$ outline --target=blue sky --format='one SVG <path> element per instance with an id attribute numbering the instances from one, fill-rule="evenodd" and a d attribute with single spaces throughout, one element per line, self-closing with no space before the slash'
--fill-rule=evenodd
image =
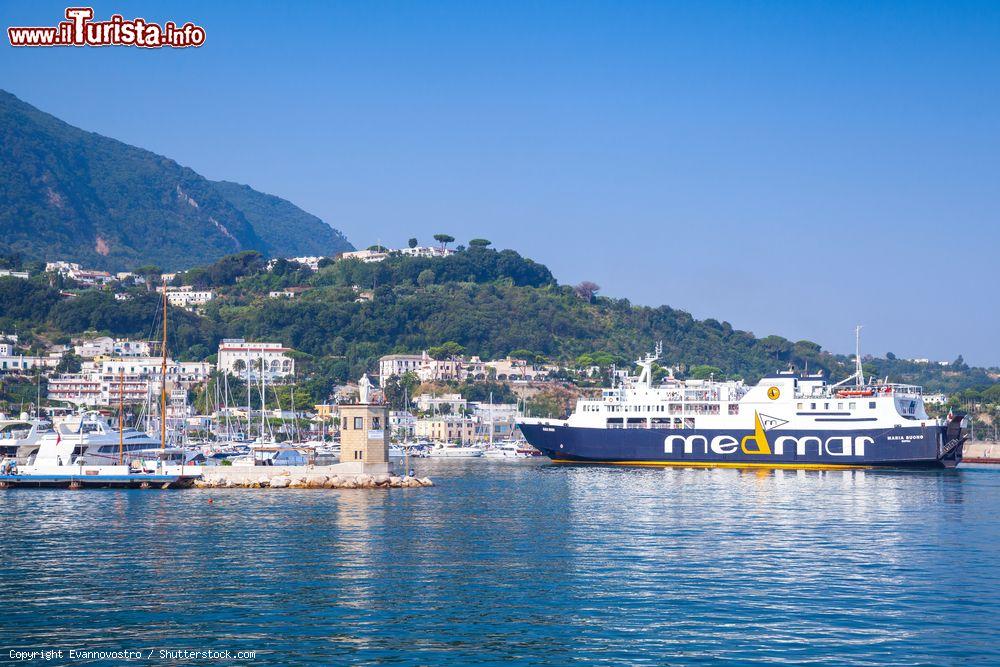
<path id="1" fill-rule="evenodd" d="M 666 304 L 755 332 L 815 340 L 834 352 L 853 350 L 853 325 L 863 323 L 866 352 L 1000 364 L 1000 228 L 1000 3 L 992 2 L 593 2 L 475 3 L 96 2 L 97 19 L 117 12 L 154 21 L 193 21 L 207 28 L 206 46 L 185 50 L 102 49 L 0 49 L 0 87 L 74 124 L 166 155 L 210 178 L 235 180 L 287 198 L 339 228 L 359 247 L 449 232 L 463 241 L 480 235 L 546 263 L 562 282 L 596 281 L 607 295 L 652 305 Z M 55 25 L 65 4 L 0 0 L 5 25 Z"/>

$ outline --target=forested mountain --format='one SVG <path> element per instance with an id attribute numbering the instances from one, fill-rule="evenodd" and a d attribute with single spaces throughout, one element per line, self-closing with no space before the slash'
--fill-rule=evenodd
<path id="1" fill-rule="evenodd" d="M 592 291 L 557 284 L 547 268 L 513 252 L 472 247 L 445 258 L 390 257 L 383 262 L 367 264 L 356 260 L 324 261 L 316 272 L 294 262 L 280 261 L 269 271 L 261 255 L 249 251 L 178 275 L 175 282 L 214 289 L 217 296 L 198 314 L 171 308 L 171 352 L 183 359 L 211 359 L 220 339 L 230 337 L 279 341 L 299 351 L 300 382 L 316 400 L 324 400 L 334 385 L 375 370 L 379 356 L 389 353 L 416 353 L 451 341 L 466 353 L 492 359 L 510 354 L 570 366 L 629 367 L 632 361 L 663 340 L 662 364 L 674 366 L 688 377 L 742 377 L 750 381 L 788 365 L 826 371 L 838 379 L 852 372 L 848 358 L 828 353 L 810 341 L 792 342 L 778 336 L 758 337 L 715 319 L 696 320 L 688 313 L 665 306 L 653 308 L 631 305 L 627 300 L 593 296 Z M 0 277 L 0 330 L 14 331 L 41 346 L 89 330 L 130 337 L 149 337 L 158 305 L 157 296 L 131 287 L 129 300 L 117 301 L 111 291 L 88 290 L 67 298 L 43 275 L 27 280 Z M 960 362 L 945 367 L 880 358 L 868 360 L 866 371 L 898 381 L 920 382 L 936 392 L 989 386 L 996 382 L 996 372 L 969 367 Z M 295 299 L 268 298 L 269 291 L 307 287 Z"/>
<path id="2" fill-rule="evenodd" d="M 219 194 L 242 213 L 260 237 L 264 240 L 270 255 L 287 257 L 316 256 L 327 256 L 354 249 L 343 234 L 329 226 L 319 218 L 302 210 L 290 202 L 279 197 L 259 192 L 248 186 L 226 181 L 217 181 L 212 183 Z"/>
<path id="3" fill-rule="evenodd" d="M 341 234 L 288 202 L 233 183 L 215 183 L 165 157 L 72 126 L 25 103 L 9 93 L 0 90 L 0 248 L 36 260 L 66 259 L 99 269 L 122 270 L 152 263 L 172 270 L 203 264 L 240 250 L 256 250 L 271 256 L 294 256 L 303 252 L 326 255 L 352 249 Z"/>

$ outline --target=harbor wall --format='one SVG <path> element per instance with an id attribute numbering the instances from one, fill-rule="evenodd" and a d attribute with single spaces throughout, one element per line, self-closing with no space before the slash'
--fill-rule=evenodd
<path id="1" fill-rule="evenodd" d="M 967 443 L 963 446 L 963 462 L 988 462 L 1000 464 L 1000 443 L 992 442 L 973 442 Z"/>

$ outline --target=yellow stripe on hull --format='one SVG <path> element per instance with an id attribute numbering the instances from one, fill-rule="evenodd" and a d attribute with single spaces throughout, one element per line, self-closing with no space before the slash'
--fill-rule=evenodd
<path id="1" fill-rule="evenodd" d="M 551 459 L 553 463 L 574 464 L 618 465 L 625 466 L 681 467 L 698 468 L 742 468 L 765 469 L 794 469 L 827 470 L 870 469 L 874 467 L 869 465 L 834 464 L 802 463 L 764 463 L 742 462 L 713 462 L 681 461 L 590 461 Z"/>

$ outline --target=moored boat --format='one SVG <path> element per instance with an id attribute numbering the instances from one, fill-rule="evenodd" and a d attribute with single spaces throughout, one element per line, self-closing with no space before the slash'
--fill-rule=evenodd
<path id="1" fill-rule="evenodd" d="M 483 457 L 491 459 L 516 460 L 523 460 L 536 458 L 541 456 L 541 452 L 527 443 L 522 441 L 511 440 L 498 442 L 485 450 Z"/>
<path id="2" fill-rule="evenodd" d="M 482 457 L 484 453 L 483 449 L 478 447 L 470 446 L 449 445 L 445 443 L 436 443 L 432 448 L 428 450 L 427 455 L 430 458 L 475 458 Z"/>

